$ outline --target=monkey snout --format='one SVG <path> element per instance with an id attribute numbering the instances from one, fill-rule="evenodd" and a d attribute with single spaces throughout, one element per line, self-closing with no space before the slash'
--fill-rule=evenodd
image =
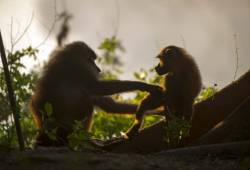
<path id="1" fill-rule="evenodd" d="M 160 65 L 159 67 L 159 64 L 154 68 L 157 73 L 158 73 Z"/>
<path id="2" fill-rule="evenodd" d="M 164 73 L 164 72 L 161 68 L 159 64 L 155 67 L 155 71 L 156 71 L 158 75 L 163 75 Z"/>

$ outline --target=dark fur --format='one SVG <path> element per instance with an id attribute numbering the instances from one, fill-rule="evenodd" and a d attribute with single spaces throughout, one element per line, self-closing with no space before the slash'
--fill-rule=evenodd
<path id="1" fill-rule="evenodd" d="M 201 89 L 201 78 L 199 70 L 192 56 L 187 53 L 184 49 L 174 46 L 169 46 L 164 48 L 158 56 L 160 63 L 155 68 L 156 72 L 160 75 L 165 75 L 164 91 L 163 94 L 155 94 L 147 96 L 142 102 L 137 111 L 137 120 L 127 134 L 130 137 L 137 133 L 142 123 L 143 113 L 147 110 L 155 109 L 160 106 L 164 106 L 164 114 L 175 114 L 180 117 L 184 117 L 186 120 L 190 120 L 192 116 L 193 111 L 193 107 L 194 101 Z"/>
<path id="2" fill-rule="evenodd" d="M 83 124 L 86 130 L 90 129 L 93 111 L 93 106 L 96 105 L 107 111 L 119 113 L 130 112 L 136 112 L 136 106 L 114 102 L 111 97 L 103 97 L 103 96 L 121 92 L 136 90 L 140 90 L 152 92 L 158 91 L 159 87 L 146 84 L 141 82 L 112 80 L 108 81 L 101 81 L 98 79 L 100 70 L 95 63 L 96 56 L 95 52 L 82 42 L 74 42 L 54 51 L 50 57 L 49 61 L 44 68 L 40 79 L 36 87 L 34 94 L 30 103 L 30 109 L 33 115 L 36 125 L 40 129 L 40 133 L 37 138 L 37 145 L 46 146 L 58 146 L 67 145 L 67 135 L 72 132 L 72 126 L 76 120 L 83 121 Z M 57 128 L 56 135 L 57 140 L 51 140 L 45 132 L 50 130 Z M 47 102 L 53 109 L 51 116 L 46 113 L 45 106 Z"/>

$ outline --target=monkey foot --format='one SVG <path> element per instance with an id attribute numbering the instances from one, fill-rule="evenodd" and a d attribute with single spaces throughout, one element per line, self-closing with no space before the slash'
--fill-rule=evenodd
<path id="1" fill-rule="evenodd" d="M 137 127 L 133 127 L 126 132 L 127 133 L 122 133 L 122 136 L 126 139 L 131 139 L 138 135 L 139 133 L 139 131 Z"/>

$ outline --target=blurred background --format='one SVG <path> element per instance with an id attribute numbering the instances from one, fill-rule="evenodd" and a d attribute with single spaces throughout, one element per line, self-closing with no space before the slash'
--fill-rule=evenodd
<path id="1" fill-rule="evenodd" d="M 220 88 L 234 80 L 236 69 L 237 68 L 236 78 L 249 69 L 250 61 L 249 51 L 250 45 L 250 0 L 162 0 L 87 0 L 64 0 L 60 1 L 44 0 L 27 0 L 23 1 L 13 0 L 0 0 L 0 16 L 1 14 L 0 26 L 7 50 L 11 48 L 11 31 L 14 39 L 20 36 L 29 23 L 30 25 L 27 32 L 15 47 L 17 49 L 30 45 L 38 47 L 39 51 L 38 58 L 39 62 L 46 60 L 50 52 L 56 45 L 55 37 L 61 24 L 55 23 L 55 16 L 62 11 L 66 11 L 74 17 L 69 21 L 70 31 L 66 42 L 70 42 L 78 40 L 84 41 L 88 44 L 98 53 L 98 46 L 105 37 L 110 37 L 114 35 L 121 41 L 126 50 L 121 56 L 124 64 L 123 72 L 120 79 L 134 79 L 133 72 L 141 69 L 139 68 L 148 69 L 154 66 L 157 61 L 155 57 L 161 48 L 170 45 L 176 45 L 186 48 L 189 53 L 193 55 L 199 65 L 203 80 L 204 85 L 210 86 L 216 83 Z M 30 68 L 35 64 L 27 58 L 24 63 Z"/>

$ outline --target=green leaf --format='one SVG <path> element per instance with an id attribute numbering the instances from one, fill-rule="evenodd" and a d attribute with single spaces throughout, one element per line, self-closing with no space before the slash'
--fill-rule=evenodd
<path id="1" fill-rule="evenodd" d="M 44 107 L 45 111 L 49 117 L 50 117 L 53 112 L 53 108 L 51 103 L 47 102 L 46 102 Z"/>
<path id="2" fill-rule="evenodd" d="M 57 127 L 55 128 L 50 131 L 45 131 L 49 138 L 50 139 L 54 141 L 58 140 L 57 139 L 57 132 L 58 128 Z"/>

